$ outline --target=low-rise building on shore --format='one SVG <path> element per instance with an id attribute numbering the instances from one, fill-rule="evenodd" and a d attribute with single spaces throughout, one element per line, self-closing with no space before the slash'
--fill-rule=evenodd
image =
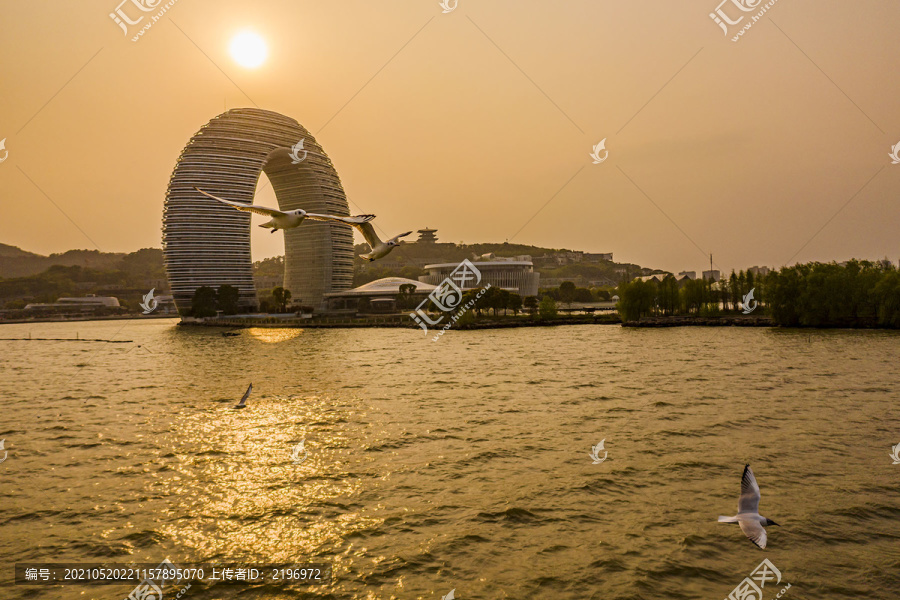
<path id="1" fill-rule="evenodd" d="M 532 260 L 515 260 L 499 259 L 495 260 L 472 262 L 473 266 L 481 273 L 481 281 L 476 285 L 474 281 L 469 282 L 473 285 L 461 286 L 464 291 L 488 285 L 518 294 L 523 297 L 537 295 L 540 281 L 540 274 L 534 271 Z M 436 287 L 458 267 L 460 263 L 442 263 L 438 264 L 425 265 L 428 274 L 419 277 L 419 281 Z"/>

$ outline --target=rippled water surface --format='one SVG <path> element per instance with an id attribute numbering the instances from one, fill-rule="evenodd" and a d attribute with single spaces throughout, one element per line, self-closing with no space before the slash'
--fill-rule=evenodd
<path id="1" fill-rule="evenodd" d="M 183 598 L 287 599 L 292 598 L 439 599 L 455 587 L 457 599 L 723 599 L 766 557 L 792 586 L 782 598 L 893 598 L 900 589 L 900 465 L 892 465 L 891 446 L 900 443 L 898 366 L 900 335 L 880 332 L 809 332 L 722 328 L 636 329 L 591 326 L 448 333 L 435 344 L 415 330 L 247 330 L 229 339 L 214 329 L 185 329 L 171 319 L 64 324 L 3 325 L 0 337 L 83 337 L 129 339 L 135 343 L 0 341 L 0 382 L 3 392 L 0 434 L 10 455 L 0 466 L 0 598 L 124 598 L 134 585 L 51 588 L 11 587 L 11 563 L 31 561 L 189 563 L 325 561 L 334 565 L 333 585 L 316 588 L 280 585 L 192 587 Z M 717 516 L 735 514 L 743 464 L 751 463 L 762 488 L 761 512 L 782 525 L 770 527 L 767 551 L 755 548 L 735 526 L 716 523 Z M 251 380 L 255 390 L 245 411 L 231 409 Z M 588 453 L 603 438 L 609 459 L 593 465 Z M 307 461 L 295 466 L 290 451 L 304 439 Z"/>

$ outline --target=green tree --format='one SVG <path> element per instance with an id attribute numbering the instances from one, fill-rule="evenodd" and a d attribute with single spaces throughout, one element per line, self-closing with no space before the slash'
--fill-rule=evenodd
<path id="1" fill-rule="evenodd" d="M 287 312 L 287 305 L 291 299 L 291 291 L 282 287 L 275 287 L 272 292 L 274 299 L 279 308 L 281 312 Z"/>
<path id="2" fill-rule="evenodd" d="M 731 304 L 733 310 L 737 310 L 738 303 L 741 302 L 740 285 L 736 274 L 733 269 L 728 281 L 731 294 Z"/>
<path id="3" fill-rule="evenodd" d="M 215 317 L 217 313 L 216 310 L 216 300 L 217 302 L 216 292 L 212 287 L 206 286 L 201 286 L 194 291 L 191 303 L 191 315 L 198 318 L 211 317 Z"/>
<path id="4" fill-rule="evenodd" d="M 874 290 L 874 294 L 878 307 L 878 323 L 880 327 L 900 328 L 900 272 L 892 270 L 885 274 L 876 285 Z"/>
<path id="5" fill-rule="evenodd" d="M 538 308 L 539 316 L 543 319 L 551 319 L 557 317 L 557 309 L 555 300 L 549 296 L 544 296 L 540 303 Z"/>
<path id="6" fill-rule="evenodd" d="M 575 299 L 576 287 L 574 283 L 570 281 L 564 281 L 559 286 L 559 299 L 563 302 L 570 306 Z"/>
<path id="7" fill-rule="evenodd" d="M 590 289 L 586 288 L 576 288 L 574 292 L 574 301 L 582 303 L 590 303 L 594 301 L 594 297 Z"/>
<path id="8" fill-rule="evenodd" d="M 232 315 L 238 313 L 239 301 L 239 291 L 236 287 L 226 284 L 224 284 L 218 288 L 216 301 L 219 310 L 223 311 L 224 314 Z"/>
<path id="9" fill-rule="evenodd" d="M 524 306 L 525 310 L 533 315 L 538 307 L 538 298 L 535 296 L 527 296 L 524 300 Z"/>
<path id="10" fill-rule="evenodd" d="M 508 315 L 507 314 L 507 309 L 509 308 L 510 298 L 512 294 L 507 290 L 503 289 L 499 289 L 496 299 L 496 308 L 501 309 L 504 311 L 504 316 Z M 496 309 L 495 310 L 496 315 Z"/>
<path id="11" fill-rule="evenodd" d="M 493 286 L 486 289 L 477 303 L 476 306 L 482 307 L 486 310 L 492 310 L 495 317 L 498 309 L 505 308 L 505 302 L 502 297 L 503 290 Z"/>
<path id="12" fill-rule="evenodd" d="M 650 314 L 656 305 L 655 299 L 658 295 L 657 284 L 651 281 L 643 281 L 638 279 L 628 283 L 624 283 L 619 286 L 619 293 L 620 299 L 617 305 L 617 310 L 624 321 L 633 321 Z"/>
<path id="13" fill-rule="evenodd" d="M 663 312 L 664 315 L 672 315 L 680 313 L 680 296 L 678 283 L 674 276 L 669 273 L 658 286 L 658 291 L 659 307 Z"/>
<path id="14" fill-rule="evenodd" d="M 513 311 L 515 316 L 517 316 L 523 305 L 523 301 L 522 297 L 518 294 L 511 293 L 508 299 L 507 304 L 507 308 Z"/>

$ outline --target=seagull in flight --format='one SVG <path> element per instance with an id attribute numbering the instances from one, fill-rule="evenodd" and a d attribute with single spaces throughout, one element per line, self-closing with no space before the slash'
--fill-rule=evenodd
<path id="1" fill-rule="evenodd" d="M 361 254 L 360 257 L 369 261 L 373 261 L 384 257 L 400 244 L 399 238 L 405 237 L 412 234 L 412 231 L 400 234 L 384 242 L 379 238 L 373 226 L 369 221 L 370 219 L 360 223 L 351 223 L 358 230 L 359 230 L 370 247 L 370 252 L 365 254 Z"/>
<path id="2" fill-rule="evenodd" d="M 246 402 L 250 395 L 252 391 L 252 384 L 251 382 L 246 391 L 242 397 L 237 405 L 232 408 L 237 409 L 241 409 L 246 408 Z"/>
<path id="3" fill-rule="evenodd" d="M 741 485 L 741 493 L 738 504 L 738 514 L 733 517 L 718 516 L 718 523 L 737 523 L 746 536 L 757 546 L 762 549 L 766 549 L 767 535 L 764 526 L 772 525 L 779 526 L 773 521 L 760 515 L 758 511 L 760 499 L 760 488 L 748 463 L 744 470 Z"/>
<path id="4" fill-rule="evenodd" d="M 376 215 L 362 215 L 346 217 L 322 214 L 310 213 L 300 209 L 289 211 L 281 211 L 257 205 L 247 204 L 226 200 L 203 191 L 196 187 L 194 189 L 208 197 L 243 211 L 271 217 L 269 221 L 258 226 L 271 229 L 271 234 L 280 229 L 291 229 L 297 227 L 306 219 L 330 222 L 340 222 L 356 226 L 364 224 L 374 219 Z"/>

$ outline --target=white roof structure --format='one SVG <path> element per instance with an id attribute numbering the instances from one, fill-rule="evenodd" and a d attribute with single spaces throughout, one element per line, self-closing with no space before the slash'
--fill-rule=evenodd
<path id="1" fill-rule="evenodd" d="M 415 286 L 415 293 L 420 293 L 427 294 L 434 290 L 437 286 L 422 282 L 400 277 L 387 277 L 370 282 L 353 289 L 341 292 L 337 292 L 326 294 L 326 297 L 368 296 L 395 295 L 400 294 L 400 286 L 410 284 Z"/>
<path id="2" fill-rule="evenodd" d="M 25 305 L 25 309 L 57 308 L 78 307 L 85 308 L 108 307 L 112 308 L 121 307 L 117 298 L 105 296 L 92 296 L 83 297 L 62 297 L 57 299 L 56 303 L 33 303 Z"/>

